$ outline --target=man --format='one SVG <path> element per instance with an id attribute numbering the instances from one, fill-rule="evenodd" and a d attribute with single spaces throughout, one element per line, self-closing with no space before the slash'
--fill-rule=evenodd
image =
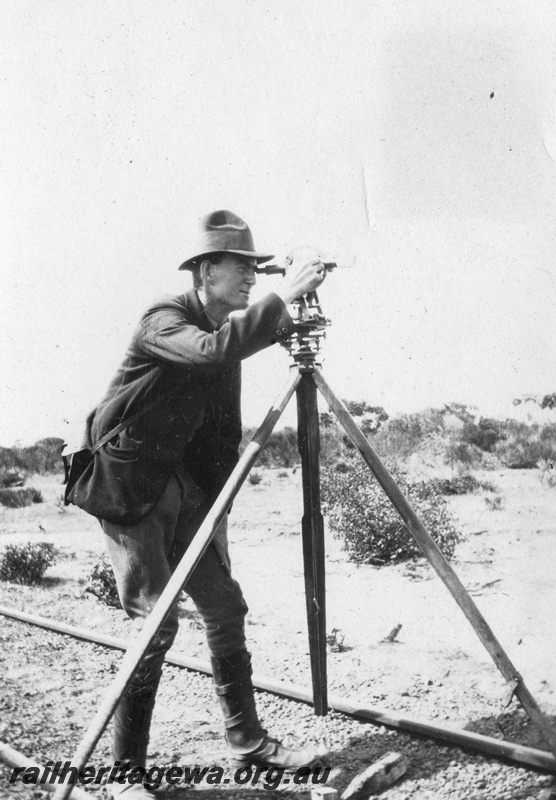
<path id="1" fill-rule="evenodd" d="M 200 240 L 180 268 L 193 273 L 193 288 L 182 296 L 164 298 L 144 314 L 123 362 L 91 421 L 91 442 L 98 442 L 126 419 L 134 419 L 105 445 L 114 467 L 112 491 L 121 492 L 120 504 L 140 521 L 127 524 L 102 519 L 123 608 L 139 628 L 150 613 L 175 568 L 236 463 L 241 435 L 240 402 L 240 361 L 292 334 L 294 326 L 286 306 L 298 297 L 317 288 L 324 278 L 324 265 L 316 258 L 290 273 L 278 290 L 249 306 L 249 294 L 256 280 L 256 266 L 274 257 L 256 251 L 249 226 L 235 214 L 224 210 L 213 212 L 201 220 Z M 235 763 L 297 769 L 317 762 L 315 752 L 290 750 L 268 735 L 258 721 L 253 694 L 250 658 L 246 648 L 244 623 L 247 607 L 238 583 L 231 576 L 224 521 L 185 587 L 203 617 L 212 663 L 216 690 L 224 718 L 228 749 Z M 176 608 L 168 616 L 114 714 L 113 758 L 144 768 L 152 713 L 165 655 L 179 628 Z M 145 786 L 124 784 L 125 797 L 152 798 Z M 233 310 L 245 313 L 228 318 Z"/>

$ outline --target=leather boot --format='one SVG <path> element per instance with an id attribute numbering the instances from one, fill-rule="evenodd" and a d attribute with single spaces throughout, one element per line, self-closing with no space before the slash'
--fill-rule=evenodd
<path id="1" fill-rule="evenodd" d="M 261 725 L 257 714 L 251 677 L 252 672 L 250 655 L 246 650 L 230 656 L 211 658 L 215 687 L 224 720 L 226 739 L 232 762 L 236 767 L 253 765 L 282 768 L 293 771 L 301 768 L 317 766 L 322 763 L 322 755 L 316 749 L 308 748 L 297 750 L 287 748 L 277 740 L 269 736 L 267 732 Z"/>
<path id="2" fill-rule="evenodd" d="M 121 699 L 115 712 L 113 720 L 113 759 L 120 762 L 122 773 L 125 767 L 127 776 L 133 768 L 145 769 L 150 726 L 155 700 L 155 689 L 147 699 L 134 696 L 132 692 Z M 129 783 L 126 778 L 122 783 L 112 782 L 111 787 L 113 797 L 124 800 L 155 800 L 155 794 L 141 783 Z"/>

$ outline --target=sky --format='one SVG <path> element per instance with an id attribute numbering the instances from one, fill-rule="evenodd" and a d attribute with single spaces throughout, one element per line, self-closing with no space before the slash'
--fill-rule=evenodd
<path id="1" fill-rule="evenodd" d="M 1 299 L 0 444 L 27 443 L 48 435 L 66 436 L 101 398 L 142 312 L 158 295 L 189 289 L 189 277 L 178 271 L 202 215 L 215 208 L 230 208 L 248 221 L 259 249 L 276 253 L 279 261 L 294 247 L 308 245 L 350 267 L 329 274 L 319 293 L 324 313 L 332 320 L 324 346 L 323 371 L 337 395 L 384 406 L 390 415 L 460 401 L 486 414 L 513 414 L 513 398 L 556 391 L 556 195 L 555 12 L 552 2 L 460 0 L 272 0 L 150 0 L 95 0 L 4 0 L 0 48 L 0 171 L 2 295 Z M 243 420 L 256 425 L 288 377 L 288 355 L 277 346 L 244 362 Z M 260 276 L 255 296 L 271 291 L 279 278 Z M 296 421 L 292 406 L 284 422 Z"/>

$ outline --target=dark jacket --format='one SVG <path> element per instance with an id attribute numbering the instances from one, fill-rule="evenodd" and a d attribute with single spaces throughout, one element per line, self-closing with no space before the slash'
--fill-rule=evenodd
<path id="1" fill-rule="evenodd" d="M 241 360 L 289 336 L 295 327 L 280 297 L 272 294 L 253 304 L 240 315 L 232 317 L 214 331 L 195 290 L 180 296 L 163 298 L 145 312 L 122 363 L 91 420 L 90 437 L 93 443 L 156 398 L 163 398 L 157 405 L 105 446 L 117 460 L 117 476 L 126 503 L 137 503 L 145 514 L 161 496 L 172 473 L 181 463 L 188 469 L 211 499 L 216 497 L 237 462 L 241 431 L 240 390 Z M 130 465 L 122 470 L 122 460 Z"/>

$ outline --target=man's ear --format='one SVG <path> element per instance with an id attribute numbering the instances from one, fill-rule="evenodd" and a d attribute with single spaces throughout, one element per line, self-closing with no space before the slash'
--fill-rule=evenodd
<path id="1" fill-rule="evenodd" d="M 213 265 L 211 263 L 208 259 L 204 259 L 199 266 L 199 273 L 202 280 L 206 280 L 211 283 L 212 277 L 212 269 Z"/>

